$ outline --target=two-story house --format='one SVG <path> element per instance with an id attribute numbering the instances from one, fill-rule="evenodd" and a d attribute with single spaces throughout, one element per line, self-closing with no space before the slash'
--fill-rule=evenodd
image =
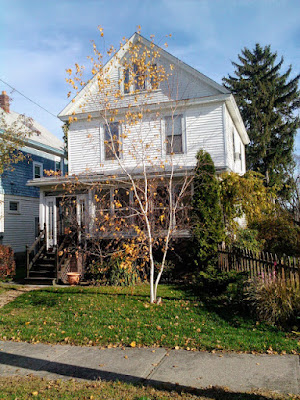
<path id="1" fill-rule="evenodd" d="M 20 150 L 24 154 L 19 162 L 10 165 L 0 176 L 0 242 L 5 245 L 11 246 L 15 253 L 25 253 L 25 245 L 33 243 L 38 232 L 40 205 L 39 200 L 40 194 L 39 188 L 34 186 L 27 186 L 27 181 L 34 179 L 42 179 L 44 175 L 44 170 L 55 170 L 64 173 L 65 165 L 65 158 L 64 143 L 36 121 L 28 118 L 15 112 L 10 109 L 9 98 L 4 91 L 0 96 L 0 118 L 4 118 L 5 126 L 15 126 L 28 132 L 28 137 L 26 137 Z M 0 125 L 0 136 L 2 130 L 6 128 Z"/>
<path id="2" fill-rule="evenodd" d="M 228 90 L 138 34 L 136 32 L 104 66 L 102 75 L 96 74 L 65 108 L 58 116 L 64 123 L 72 120 L 68 134 L 68 155 L 69 177 L 55 177 L 34 179 L 28 183 L 29 187 L 35 185 L 40 188 L 40 221 L 47 224 L 47 247 L 56 246 L 61 235 L 63 212 L 60 201 L 66 194 L 66 185 L 75 180 L 81 181 L 81 185 L 72 195 L 78 225 L 82 225 L 83 218 L 91 221 L 97 207 L 92 183 L 96 181 L 108 189 L 110 199 L 107 204 L 113 204 L 114 189 L 118 186 L 121 177 L 126 180 L 128 170 L 133 177 L 144 173 L 145 169 L 156 171 L 160 167 L 166 174 L 171 166 L 174 174 L 191 173 L 196 165 L 196 154 L 201 148 L 210 153 L 218 171 L 233 171 L 241 174 L 245 173 L 245 145 L 250 142 L 245 127 L 233 96 Z M 165 78 L 153 83 L 153 75 L 146 76 L 146 72 L 138 72 L 138 61 L 130 68 L 128 59 L 135 44 L 140 47 L 135 56 L 139 60 L 139 51 L 145 54 L 160 53 L 158 57 L 148 63 L 149 69 L 159 71 L 163 68 Z M 110 87 L 106 92 L 101 91 L 104 82 Z M 133 114 L 137 121 L 128 123 Z M 85 223 L 85 229 L 89 229 L 90 223 Z"/>

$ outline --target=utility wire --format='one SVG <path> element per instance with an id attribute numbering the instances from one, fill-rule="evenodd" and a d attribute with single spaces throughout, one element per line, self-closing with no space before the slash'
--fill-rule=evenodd
<path id="1" fill-rule="evenodd" d="M 25 95 L 16 89 L 14 88 L 6 82 L 0 78 L 0 81 L 7 85 L 8 86 L 14 91 L 18 93 L 25 98 L 42 109 L 52 116 L 56 118 L 57 120 L 57 116 L 52 113 L 34 101 L 29 98 Z"/>

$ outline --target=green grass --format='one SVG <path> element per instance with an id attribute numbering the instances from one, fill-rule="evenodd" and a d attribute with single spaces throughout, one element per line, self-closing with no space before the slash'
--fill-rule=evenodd
<path id="1" fill-rule="evenodd" d="M 228 308 L 218 307 L 209 310 L 200 302 L 190 297 L 183 291 L 171 286 L 160 286 L 160 294 L 164 301 L 161 305 L 149 304 L 149 286 L 144 285 L 133 288 L 117 288 L 113 287 L 91 288 L 76 287 L 64 288 L 48 288 L 23 294 L 0 310 L 0 339 L 52 343 L 66 343 L 78 345 L 128 346 L 133 342 L 138 346 L 160 346 L 171 348 L 178 346 L 189 350 L 218 350 L 252 352 L 281 352 L 294 353 L 300 351 L 297 334 L 280 331 L 274 327 L 257 323 L 251 319 L 234 313 Z"/>
<path id="2" fill-rule="evenodd" d="M 53 400 L 57 399 L 66 400 L 85 399 L 104 400 L 187 400 L 267 400 L 271 399 L 292 400 L 300 399 L 300 396 L 287 396 L 268 393 L 270 392 L 234 393 L 221 389 L 212 388 L 188 392 L 180 390 L 156 389 L 150 386 L 136 385 L 117 382 L 75 382 L 74 380 L 64 381 L 48 381 L 44 379 L 31 377 L 15 378 L 9 378 L 0 378 L 0 396 L 1 400 L 12 400 L 16 399 L 21 400 L 33 399 L 40 400 L 49 399 Z"/>

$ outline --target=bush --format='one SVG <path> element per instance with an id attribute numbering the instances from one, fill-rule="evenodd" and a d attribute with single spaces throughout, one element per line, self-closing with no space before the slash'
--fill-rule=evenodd
<path id="1" fill-rule="evenodd" d="M 251 310 L 259 320 L 267 322 L 274 325 L 278 325 L 284 327 L 296 325 L 300 323 L 300 287 L 297 288 L 288 281 L 276 276 L 275 272 L 265 280 L 261 277 L 257 277 L 251 280 L 248 285 L 246 291 L 246 299 L 248 302 Z"/>
<path id="2" fill-rule="evenodd" d="M 286 255 L 300 257 L 300 227 L 295 224 L 288 213 L 281 211 L 276 214 L 267 216 L 264 218 L 252 223 L 250 226 L 258 231 L 258 241 L 264 241 L 264 250 L 276 254 L 280 257 L 285 254 Z"/>
<path id="3" fill-rule="evenodd" d="M 138 269 L 136 264 L 127 262 L 120 257 L 111 257 L 109 260 L 101 264 L 101 263 L 97 261 L 91 262 L 87 268 L 85 276 L 88 280 L 92 281 L 99 284 L 111 286 L 131 286 L 141 282 L 142 280 L 141 273 Z"/>
<path id="4" fill-rule="evenodd" d="M 262 239 L 258 240 L 258 231 L 254 229 L 250 229 L 246 228 L 247 229 L 240 228 L 237 232 L 236 239 L 233 243 L 234 248 L 241 250 L 247 249 L 252 251 L 256 253 L 263 251 L 265 241 Z"/>
<path id="5" fill-rule="evenodd" d="M 8 246 L 0 245 L 0 279 L 13 276 L 15 275 L 16 270 L 13 250 Z"/>
<path id="6" fill-rule="evenodd" d="M 237 298 L 237 296 L 240 296 L 240 290 L 243 286 L 244 281 L 247 279 L 247 274 L 235 271 L 228 271 L 230 272 L 221 271 L 214 267 L 209 267 L 204 271 L 200 271 L 196 277 L 195 275 L 195 284 L 200 295 L 202 294 L 212 296 L 218 296 L 227 292 L 227 295 L 230 301 Z"/>

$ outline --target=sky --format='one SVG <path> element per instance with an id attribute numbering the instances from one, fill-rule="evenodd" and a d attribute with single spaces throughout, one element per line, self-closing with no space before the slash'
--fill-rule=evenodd
<path id="1" fill-rule="evenodd" d="M 223 77 L 233 73 L 232 61 L 237 61 L 237 56 L 244 47 L 253 49 L 257 42 L 263 46 L 271 44 L 271 49 L 285 58 L 282 73 L 291 64 L 293 68 L 292 77 L 300 71 L 300 0 L 122 0 L 0 0 L 0 91 L 5 90 L 12 99 L 11 107 L 15 112 L 23 113 L 35 119 L 58 137 L 62 137 L 62 123 L 56 116 L 68 103 L 67 95 L 69 88 L 65 81 L 67 68 L 73 67 L 74 63 L 88 64 L 87 56 L 91 54 L 91 40 L 98 41 L 99 33 L 97 28 L 100 24 L 104 28 L 106 46 L 117 46 L 124 36 L 128 38 L 141 26 L 141 34 L 147 38 L 154 34 L 156 43 L 162 45 L 166 42 L 166 35 L 173 35 L 168 40 L 168 51 L 180 59 L 219 83 Z M 296 153 L 300 155 L 300 131 L 296 139 Z M 49 113 L 22 96 L 17 91 L 46 109 Z M 14 90 L 1 81 L 8 83 Z"/>

